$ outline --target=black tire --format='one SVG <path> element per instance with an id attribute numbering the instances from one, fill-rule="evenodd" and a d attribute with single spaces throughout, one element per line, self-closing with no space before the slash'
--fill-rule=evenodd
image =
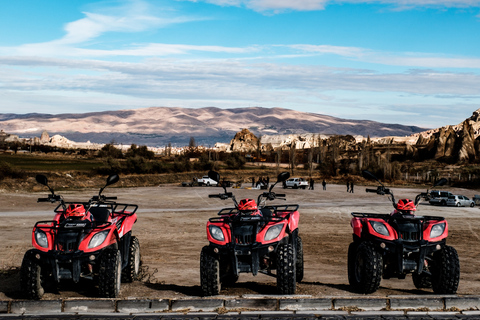
<path id="1" fill-rule="evenodd" d="M 239 277 L 238 275 L 232 274 L 234 273 L 230 271 L 221 276 L 221 282 L 222 286 L 231 286 L 235 284 L 238 281 Z"/>
<path id="2" fill-rule="evenodd" d="M 140 246 L 138 238 L 132 235 L 128 254 L 129 254 L 128 258 L 128 262 L 126 266 L 122 272 L 122 282 L 132 282 L 139 278 L 141 261 Z"/>
<path id="3" fill-rule="evenodd" d="M 457 203 L 456 206 L 459 207 L 462 205 L 459 203 Z"/>
<path id="4" fill-rule="evenodd" d="M 239 277 L 238 275 L 235 275 L 230 261 L 223 261 L 223 263 L 220 263 L 220 280 L 222 287 L 225 286 L 229 286 L 233 285 L 238 281 Z"/>
<path id="5" fill-rule="evenodd" d="M 442 200 L 441 203 L 442 206 L 446 206 L 446 201 L 444 200 Z"/>
<path id="6" fill-rule="evenodd" d="M 412 275 L 413 282 L 416 288 L 419 289 L 432 288 L 432 282 L 431 275 L 424 272 L 425 273 L 420 274 L 414 273 Z"/>
<path id="7" fill-rule="evenodd" d="M 293 189 L 298 189 L 298 185 L 295 184 L 293 187 Z"/>
<path id="8" fill-rule="evenodd" d="M 474 207 L 475 205 L 475 203 L 471 203 L 470 206 L 470 207 Z"/>
<path id="9" fill-rule="evenodd" d="M 100 259 L 99 278 L 98 276 L 99 295 L 100 297 L 109 298 L 117 298 L 120 292 L 121 278 L 122 273 L 121 270 L 121 255 L 119 250 L 110 249 L 106 249 L 102 254 Z"/>
<path id="10" fill-rule="evenodd" d="M 297 239 L 297 246 L 296 259 L 296 263 L 295 267 L 296 269 L 296 282 L 300 283 L 303 279 L 304 275 L 304 259 L 303 248 L 303 244 L 302 240 L 300 236 L 298 236 Z"/>
<path id="11" fill-rule="evenodd" d="M 433 263 L 431 268 L 432 280 L 432 287 L 434 292 L 438 294 L 455 294 L 458 288 L 460 273 L 460 265 L 457 251 L 452 247 L 445 245 L 441 250 L 434 253 L 433 258 Z"/>
<path id="12" fill-rule="evenodd" d="M 22 263 L 20 272 L 20 283 L 21 289 L 24 294 L 26 298 L 30 299 L 37 300 L 41 299 L 44 294 L 44 289 L 42 285 L 42 269 L 39 263 L 38 259 L 35 258 L 35 252 L 30 250 L 25 253 Z"/>
<path id="13" fill-rule="evenodd" d="M 354 254 L 352 253 L 354 257 L 353 264 L 353 274 L 349 276 L 350 282 L 356 292 L 367 294 L 375 292 L 379 287 L 383 272 L 383 259 L 381 254 L 377 250 L 371 242 L 362 242 L 358 247 Z"/>
<path id="14" fill-rule="evenodd" d="M 348 269 L 348 280 L 350 285 L 354 288 L 356 288 L 359 284 L 355 276 L 355 259 L 357 247 L 357 243 L 353 242 L 349 244 L 347 261 Z"/>
<path id="15" fill-rule="evenodd" d="M 295 294 L 296 288 L 296 273 L 295 268 L 294 253 L 292 244 L 280 244 L 277 248 L 277 289 L 280 294 Z"/>
<path id="16" fill-rule="evenodd" d="M 220 266 L 219 259 L 213 254 L 208 246 L 202 248 L 200 259 L 200 276 L 201 288 L 203 296 L 207 296 L 218 295 L 221 289 L 220 274 Z"/>

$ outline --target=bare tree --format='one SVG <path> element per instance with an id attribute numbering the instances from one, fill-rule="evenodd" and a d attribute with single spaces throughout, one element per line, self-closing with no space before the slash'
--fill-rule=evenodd
<path id="1" fill-rule="evenodd" d="M 296 159 L 296 140 L 292 140 L 290 147 L 289 154 L 289 163 L 292 176 L 293 174 L 294 176 L 295 163 Z"/>

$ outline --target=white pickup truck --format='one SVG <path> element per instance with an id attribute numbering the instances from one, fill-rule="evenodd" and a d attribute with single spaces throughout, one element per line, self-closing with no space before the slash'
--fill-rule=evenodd
<path id="1" fill-rule="evenodd" d="M 303 178 L 291 178 L 287 180 L 286 179 L 284 186 L 286 188 L 290 187 L 296 189 L 298 188 L 305 189 L 308 187 L 308 182 Z"/>
<path id="2" fill-rule="evenodd" d="M 208 174 L 207 176 L 203 176 L 203 177 L 198 179 L 197 181 L 199 186 L 205 185 L 208 186 L 217 186 L 218 183 L 214 180 L 208 177 Z"/>

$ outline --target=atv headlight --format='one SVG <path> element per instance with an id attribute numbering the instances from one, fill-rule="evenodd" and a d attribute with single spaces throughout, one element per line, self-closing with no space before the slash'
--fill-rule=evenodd
<path id="1" fill-rule="evenodd" d="M 109 230 L 107 230 L 99 232 L 92 237 L 89 243 L 88 247 L 89 249 L 97 247 L 102 244 L 105 240 L 109 232 Z"/>
<path id="2" fill-rule="evenodd" d="M 211 225 L 210 224 L 209 229 L 210 233 L 213 238 L 218 241 L 224 241 L 225 239 L 224 235 L 221 228 L 217 226 Z"/>
<path id="3" fill-rule="evenodd" d="M 48 240 L 47 236 L 45 232 L 39 229 L 36 229 L 35 232 L 35 239 L 38 245 L 44 248 L 48 248 Z"/>
<path id="4" fill-rule="evenodd" d="M 385 236 L 389 236 L 390 235 L 388 230 L 386 226 L 383 223 L 375 221 L 370 221 L 370 223 L 374 230 L 378 233 Z"/>
<path id="5" fill-rule="evenodd" d="M 282 224 L 276 224 L 278 225 L 271 226 L 267 231 L 265 237 L 265 241 L 269 241 L 274 239 L 278 237 L 280 234 L 282 230 L 284 225 Z"/>
<path id="6" fill-rule="evenodd" d="M 444 233 L 445 229 L 445 223 L 441 223 L 433 226 L 430 233 L 430 238 L 435 238 L 440 236 Z"/>

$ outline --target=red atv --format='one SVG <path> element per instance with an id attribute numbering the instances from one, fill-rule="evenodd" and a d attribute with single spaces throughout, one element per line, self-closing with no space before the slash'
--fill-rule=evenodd
<path id="1" fill-rule="evenodd" d="M 455 294 L 459 285 L 460 269 L 458 254 L 453 247 L 446 245 L 446 239 L 448 235 L 448 223 L 443 217 L 433 216 L 417 216 L 413 214 L 422 195 L 417 195 L 415 201 L 407 199 L 400 199 L 396 204 L 393 192 L 387 188 L 370 172 L 364 170 L 363 177 L 377 180 L 381 184 L 375 189 L 366 189 L 366 191 L 383 195 L 388 195 L 395 209 L 391 214 L 360 213 L 356 212 L 352 213 L 351 225 L 353 229 L 353 241 L 348 248 L 348 278 L 350 284 L 357 293 L 374 293 L 379 287 L 381 278 L 387 279 L 392 278 L 404 279 L 407 274 L 412 274 L 414 285 L 418 288 L 432 288 L 435 293 L 442 294 Z M 446 184 L 446 179 L 441 179 L 434 186 Z"/>
<path id="2" fill-rule="evenodd" d="M 257 203 L 252 199 L 244 199 L 237 203 L 233 194 L 224 187 L 224 193 L 209 195 L 209 197 L 225 200 L 229 198 L 233 199 L 235 207 L 223 209 L 218 213 L 219 217 L 211 218 L 206 226 L 207 236 L 210 244 L 202 248 L 200 260 L 200 276 L 202 293 L 206 296 L 218 295 L 222 285 L 230 285 L 237 281 L 240 273 L 251 273 L 256 276 L 259 272 L 277 278 L 277 287 L 280 294 L 294 294 L 296 289 L 296 282 L 300 282 L 303 277 L 303 250 L 302 241 L 298 233 L 299 216 L 298 205 L 279 205 L 265 206 L 266 201 L 284 198 L 286 194 L 277 194 L 271 191 L 277 183 L 285 181 L 289 176 L 288 171 L 278 175 L 278 181 L 271 186 L 269 190 L 259 195 Z M 212 171 L 208 174 L 214 181 L 221 181 L 218 173 Z M 272 270 L 277 270 L 273 274 Z"/>
<path id="3" fill-rule="evenodd" d="M 138 239 L 132 235 L 132 228 L 137 219 L 136 211 L 139 206 L 131 204 L 120 204 L 115 202 L 116 197 L 105 197 L 101 192 L 109 185 L 116 183 L 119 179 L 118 175 L 109 176 L 104 187 L 100 189 L 98 196 L 94 196 L 87 202 L 66 202 L 50 188 L 46 177 L 42 175 L 36 175 L 37 183 L 47 186 L 51 194 L 46 198 L 39 198 L 37 202 L 61 202 L 54 210 L 55 214 L 53 220 L 37 222 L 33 228 L 32 243 L 35 248 L 25 252 L 21 268 L 21 288 L 27 298 L 32 299 L 40 299 L 44 293 L 44 285 L 50 281 L 57 285 L 61 280 L 69 279 L 76 283 L 82 278 L 94 280 L 98 285 L 98 292 L 101 297 L 115 298 L 119 295 L 121 281 L 130 282 L 138 277 L 140 265 L 140 249 Z"/>

